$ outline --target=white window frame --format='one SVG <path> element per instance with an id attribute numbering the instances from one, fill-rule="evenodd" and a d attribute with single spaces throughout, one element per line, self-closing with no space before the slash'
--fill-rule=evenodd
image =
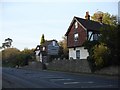
<path id="1" fill-rule="evenodd" d="M 78 41 L 79 35 L 80 34 L 76 33 L 74 35 L 74 40 L 77 41 Z"/>

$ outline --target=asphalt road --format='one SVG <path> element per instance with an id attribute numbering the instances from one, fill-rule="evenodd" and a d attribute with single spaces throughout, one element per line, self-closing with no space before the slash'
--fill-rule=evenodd
<path id="1" fill-rule="evenodd" d="M 118 83 L 120 83 L 120 81 L 118 79 L 114 78 L 110 78 L 104 77 L 93 75 L 86 75 L 80 74 L 82 75 L 60 72 L 50 71 L 46 71 L 38 70 L 40 71 L 34 70 L 17 69 L 15 68 L 3 68 L 2 73 L 2 87 L 5 88 L 118 88 Z"/>

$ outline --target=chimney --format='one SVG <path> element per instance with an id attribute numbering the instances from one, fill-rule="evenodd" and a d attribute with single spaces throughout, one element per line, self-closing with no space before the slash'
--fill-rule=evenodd
<path id="1" fill-rule="evenodd" d="M 88 20 L 90 20 L 90 16 L 88 11 L 87 10 L 85 18 Z"/>

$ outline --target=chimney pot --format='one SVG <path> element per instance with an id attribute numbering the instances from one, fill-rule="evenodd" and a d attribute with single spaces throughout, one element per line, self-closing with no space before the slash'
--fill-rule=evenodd
<path id="1" fill-rule="evenodd" d="M 88 11 L 87 10 L 85 18 L 88 20 L 90 20 L 90 16 Z"/>

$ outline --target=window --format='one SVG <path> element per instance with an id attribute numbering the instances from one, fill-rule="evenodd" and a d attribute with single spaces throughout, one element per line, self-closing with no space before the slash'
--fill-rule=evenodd
<path id="1" fill-rule="evenodd" d="M 74 40 L 77 41 L 78 41 L 78 33 L 74 34 Z"/>
<path id="2" fill-rule="evenodd" d="M 100 35 L 101 34 L 94 33 L 90 31 L 89 33 L 88 31 L 88 40 L 93 41 L 94 40 L 98 40 L 98 39 Z"/>
<path id="3" fill-rule="evenodd" d="M 88 40 L 93 41 L 93 36 L 91 31 L 89 31 L 88 34 Z"/>
<path id="4" fill-rule="evenodd" d="M 76 53 L 76 59 L 80 59 L 80 50 L 77 50 Z"/>
<path id="5" fill-rule="evenodd" d="M 52 43 L 54 47 L 56 43 L 55 42 L 54 40 Z"/>
<path id="6" fill-rule="evenodd" d="M 93 34 L 93 40 L 98 40 L 98 34 Z"/>
<path id="7" fill-rule="evenodd" d="M 78 27 L 78 23 L 76 21 L 75 23 L 75 29 L 79 28 Z"/>

